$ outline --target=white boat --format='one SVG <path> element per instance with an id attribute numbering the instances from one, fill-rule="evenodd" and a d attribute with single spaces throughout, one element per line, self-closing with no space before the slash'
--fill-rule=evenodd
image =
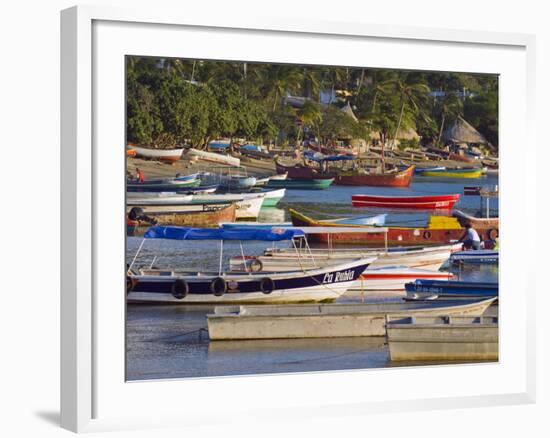
<path id="1" fill-rule="evenodd" d="M 171 205 L 179 203 L 180 204 L 189 204 L 194 197 L 191 195 L 183 195 L 172 192 L 127 192 L 126 204 L 135 206 L 140 205 Z"/>
<path id="2" fill-rule="evenodd" d="M 237 208 L 237 219 L 257 219 L 264 201 L 265 193 L 228 193 L 226 194 L 204 194 L 192 195 L 193 202 L 236 202 Z"/>
<path id="3" fill-rule="evenodd" d="M 398 266 L 391 266 L 380 268 L 372 268 L 370 266 L 363 273 L 358 281 L 348 291 L 347 296 L 359 295 L 363 292 L 368 291 L 405 291 L 405 284 L 420 279 L 426 279 L 442 281 L 447 281 L 453 278 L 453 274 L 448 272 L 436 271 Z"/>
<path id="4" fill-rule="evenodd" d="M 445 245 L 436 247 L 426 247 L 415 249 L 392 249 L 388 251 L 381 249 L 351 249 L 331 250 L 304 248 L 297 249 L 291 248 L 271 248 L 266 250 L 262 256 L 247 256 L 243 257 L 237 256 L 230 259 L 231 270 L 241 271 L 245 270 L 262 271 L 280 271 L 300 269 L 309 269 L 344 262 L 363 257 L 377 257 L 375 261 L 370 265 L 369 269 L 397 266 L 433 271 L 438 271 L 449 258 L 455 245 Z"/>
<path id="5" fill-rule="evenodd" d="M 211 152 L 203 151 L 192 148 L 185 150 L 184 155 L 191 159 L 200 159 L 206 161 L 233 166 L 240 167 L 240 159 L 233 157 L 229 155 L 225 155 Z"/>
<path id="6" fill-rule="evenodd" d="M 131 149 L 135 150 L 137 157 L 157 160 L 164 161 L 169 161 L 173 162 L 178 160 L 182 157 L 183 148 L 167 149 L 156 149 L 140 147 L 131 145 L 133 146 L 127 146 Z"/>
<path id="7" fill-rule="evenodd" d="M 222 268 L 223 252 L 219 255 L 220 267 L 219 272 L 186 272 L 175 270 L 142 269 L 137 273 L 132 270 L 132 265 L 128 268 L 127 279 L 127 300 L 134 302 L 155 302 L 185 304 L 220 303 L 272 303 L 333 301 L 344 294 L 373 259 L 360 259 L 352 262 L 304 272 L 300 271 L 267 274 L 237 273 L 226 273 Z M 150 228 L 145 234 L 145 239 L 205 240 L 219 240 L 223 251 L 223 242 L 227 240 L 237 241 L 256 240 L 270 241 L 277 240 L 291 240 L 297 237 L 304 237 L 304 233 L 298 230 L 287 230 L 283 232 L 274 232 L 270 230 L 243 230 L 199 229 L 176 227 L 155 227 Z"/>
<path id="8" fill-rule="evenodd" d="M 460 251 L 452 254 L 450 261 L 454 263 L 465 263 L 488 264 L 498 264 L 499 260 L 499 251 L 495 250 L 466 250 L 464 251 Z"/>
<path id="9" fill-rule="evenodd" d="M 286 180 L 288 176 L 288 172 L 284 172 L 284 173 L 273 175 L 269 177 L 269 180 Z"/>

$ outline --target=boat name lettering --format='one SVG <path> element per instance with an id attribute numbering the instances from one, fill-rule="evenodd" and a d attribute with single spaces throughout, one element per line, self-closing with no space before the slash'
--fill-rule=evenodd
<path id="1" fill-rule="evenodd" d="M 340 282 L 349 281 L 353 280 L 354 276 L 354 270 L 346 270 L 348 271 L 341 272 L 337 272 L 335 276 L 334 277 L 334 273 L 326 273 L 324 276 L 322 283 L 326 284 L 327 283 L 333 283 Z"/>

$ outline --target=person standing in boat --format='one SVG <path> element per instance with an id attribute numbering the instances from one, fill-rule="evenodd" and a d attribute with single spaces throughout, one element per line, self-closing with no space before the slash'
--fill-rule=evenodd
<path id="1" fill-rule="evenodd" d="M 465 226 L 465 232 L 459 240 L 459 242 L 463 242 L 465 249 L 481 250 L 481 241 L 479 235 L 475 229 L 473 228 L 471 223 L 467 223 Z"/>

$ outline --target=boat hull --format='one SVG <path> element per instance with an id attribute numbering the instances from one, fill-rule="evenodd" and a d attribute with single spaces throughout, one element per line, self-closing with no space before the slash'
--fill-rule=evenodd
<path id="1" fill-rule="evenodd" d="M 181 208 L 175 209 L 170 206 L 151 207 L 143 206 L 144 214 L 157 220 L 159 225 L 169 225 L 193 227 L 216 227 L 223 222 L 232 222 L 236 220 L 236 205 L 232 202 L 231 204 L 215 205 L 188 205 L 189 209 Z M 128 229 L 128 233 L 132 234 L 135 230 Z"/>
<path id="2" fill-rule="evenodd" d="M 438 171 L 434 170 L 425 171 L 421 172 L 420 176 L 432 177 L 455 178 L 472 178 L 474 179 L 479 178 L 483 175 L 481 169 L 477 170 L 451 170 L 447 169 L 447 170 Z"/>
<path id="3" fill-rule="evenodd" d="M 381 208 L 404 209 L 429 210 L 440 209 L 451 209 L 460 197 L 459 193 L 454 195 L 428 196 L 383 196 L 361 195 L 352 195 L 352 205 L 355 207 L 370 207 Z"/>
<path id="4" fill-rule="evenodd" d="M 267 185 L 267 188 L 283 188 L 291 190 L 322 190 L 327 189 L 333 183 L 334 179 L 333 178 L 329 179 L 297 179 L 275 180 L 270 180 Z"/>
<path id="5" fill-rule="evenodd" d="M 181 157 L 184 149 L 180 148 L 168 150 L 160 149 L 152 149 L 140 147 L 132 145 L 131 149 L 135 151 L 135 156 L 142 158 L 150 159 L 169 162 L 174 162 L 178 161 Z"/>
<path id="6" fill-rule="evenodd" d="M 309 306 L 305 305 L 267 306 L 216 307 L 214 314 L 207 315 L 209 335 L 211 340 L 270 339 L 324 338 L 386 336 L 386 320 L 388 316 L 397 317 L 401 315 L 426 316 L 443 314 L 448 315 L 480 315 L 491 305 L 491 299 L 486 301 L 431 303 L 337 304 Z"/>
<path id="7" fill-rule="evenodd" d="M 477 297 L 498 297 L 498 283 L 466 282 L 461 281 L 443 282 L 435 280 L 417 280 L 417 281 L 405 284 L 405 288 L 409 297 L 416 298 L 421 298 L 434 295 L 440 298 Z"/>
<path id="8" fill-rule="evenodd" d="M 433 244 L 446 244 L 455 242 L 462 237 L 464 230 L 456 221 L 456 227 L 452 228 L 448 227 L 442 228 L 429 228 L 387 227 L 387 244 L 390 246 L 413 246 L 418 245 L 423 246 Z M 311 242 L 322 243 L 328 244 L 329 240 L 333 243 L 359 244 L 365 246 L 371 246 L 384 247 L 386 236 L 382 231 L 378 233 L 371 232 L 367 233 L 342 233 L 329 235 L 325 234 L 308 234 L 308 239 Z M 289 209 L 293 226 L 321 227 L 334 226 L 325 222 L 317 221 L 299 213 L 292 209 Z M 475 227 L 482 240 L 490 240 L 489 234 L 492 228 L 480 227 Z M 340 224 L 335 226 L 341 226 L 358 227 L 355 225 L 346 225 Z"/>
<path id="9" fill-rule="evenodd" d="M 362 186 L 396 187 L 406 187 L 410 186 L 414 173 L 414 166 L 412 166 L 402 171 L 391 173 L 369 174 L 361 174 L 353 172 L 346 172 L 338 174 L 335 179 L 335 184 L 339 185 Z"/>
<path id="10" fill-rule="evenodd" d="M 323 269 L 319 269 L 306 272 L 296 272 L 264 274 L 223 274 L 227 287 L 227 291 L 219 297 L 212 293 L 212 283 L 218 276 L 214 274 L 198 275 L 190 275 L 169 273 L 169 275 L 139 275 L 129 276 L 134 285 L 126 298 L 130 301 L 161 302 L 178 304 L 201 303 L 276 303 L 332 301 L 344 294 L 359 277 L 362 272 L 367 268 L 368 264 L 365 260 L 357 260 L 352 263 L 343 264 Z M 188 286 L 188 292 L 185 297 L 178 299 L 172 295 L 175 280 L 185 280 Z M 267 293 L 262 292 L 262 282 L 268 277 L 272 282 L 272 291 Z"/>
<path id="11" fill-rule="evenodd" d="M 331 173 L 323 173 L 320 169 L 316 169 L 312 167 L 306 166 L 302 164 L 297 164 L 293 166 L 287 166 L 283 165 L 276 160 L 275 159 L 276 170 L 278 174 L 287 174 L 288 178 L 296 180 L 310 180 L 333 179 L 335 174 Z"/>

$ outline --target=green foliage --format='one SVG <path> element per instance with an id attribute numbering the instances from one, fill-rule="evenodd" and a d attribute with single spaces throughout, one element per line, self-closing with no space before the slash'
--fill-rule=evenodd
<path id="1" fill-rule="evenodd" d="M 131 142 L 167 147 L 184 143 L 203 148 L 211 139 L 221 137 L 241 137 L 268 140 L 294 141 L 303 137 L 303 133 L 309 131 L 325 142 L 333 139 L 351 137 L 368 139 L 370 132 L 378 132 L 383 141 L 392 140 L 398 131 L 413 128 L 425 139 L 437 140 L 445 127 L 461 115 L 494 144 L 498 146 L 498 80 L 497 76 L 460 73 L 421 72 L 375 69 L 171 59 L 127 57 L 127 139 Z M 345 90 L 359 123 L 338 109 L 338 105 L 319 105 L 321 90 Z M 302 108 L 294 108 L 283 103 L 288 94 L 307 98 Z M 429 95 L 431 91 L 441 92 L 440 96 Z"/>

